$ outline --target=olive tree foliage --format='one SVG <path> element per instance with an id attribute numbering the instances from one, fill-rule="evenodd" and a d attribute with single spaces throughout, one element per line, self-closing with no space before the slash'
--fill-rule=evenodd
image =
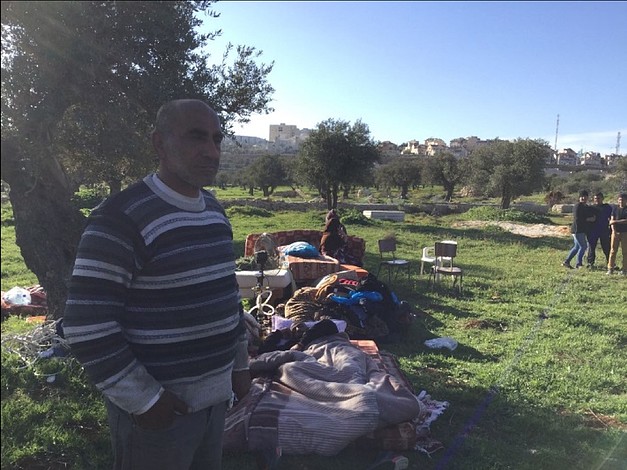
<path id="1" fill-rule="evenodd" d="M 564 172 L 560 175 L 553 174 L 549 175 L 545 178 L 545 188 L 552 192 L 561 192 L 566 202 L 576 202 L 578 199 L 578 194 L 580 190 L 587 189 L 591 195 L 601 192 L 605 195 L 606 202 L 612 202 L 616 194 L 627 189 L 627 165 L 623 165 L 622 175 L 618 164 L 607 171 L 591 171 L 586 167 L 582 165 L 575 171 Z M 623 159 L 627 164 L 627 157 Z"/>
<path id="2" fill-rule="evenodd" d="M 322 198 L 326 200 L 328 209 L 337 208 L 338 194 L 342 188 L 349 188 L 370 181 L 374 165 L 380 161 L 380 154 L 375 142 L 371 138 L 368 126 L 358 119 L 352 126 L 349 122 L 330 118 L 318 124 L 301 146 L 299 151 L 296 172 L 296 176 L 299 181 L 316 189 Z"/>
<path id="3" fill-rule="evenodd" d="M 501 197 L 501 209 L 508 209 L 513 199 L 522 195 L 528 195 L 543 188 L 545 165 L 552 153 L 549 143 L 542 140 L 520 139 L 513 141 L 498 140 L 477 149 L 469 156 L 470 170 L 470 184 L 476 193 L 492 197 Z"/>
<path id="4" fill-rule="evenodd" d="M 283 185 L 287 183 L 287 173 L 281 156 L 277 155 L 264 155 L 255 159 L 253 163 L 248 166 L 245 171 L 248 180 L 252 186 L 261 189 L 264 197 L 269 197 L 279 185 Z"/>
<path id="5" fill-rule="evenodd" d="M 617 182 L 616 187 L 617 192 L 627 192 L 627 156 L 622 155 L 618 160 L 615 166 L 612 171 L 612 174 L 617 178 Z"/>
<path id="6" fill-rule="evenodd" d="M 400 193 L 399 197 L 407 200 L 410 188 L 415 187 L 421 183 L 422 165 L 421 159 L 413 157 L 402 156 L 392 159 L 387 163 L 378 167 L 375 172 L 375 179 L 377 186 L 385 189 L 400 188 Z"/>
<path id="7" fill-rule="evenodd" d="M 462 183 L 466 175 L 467 161 L 456 157 L 451 152 L 442 152 L 442 153 L 427 157 L 424 162 L 424 167 L 423 182 L 435 185 L 441 185 L 445 192 L 445 201 L 451 201 L 455 188 L 458 184 Z"/>
<path id="8" fill-rule="evenodd" d="M 146 111 L 133 107 L 127 107 L 127 101 L 112 104 L 110 108 L 76 106 L 68 109 L 59 124 L 53 146 L 53 152 L 65 170 L 74 188 L 78 189 L 79 185 L 95 185 L 103 182 L 107 184 L 111 194 L 119 192 L 123 186 L 139 178 L 155 168 L 157 163 L 150 144 L 149 134 L 151 120 Z"/>
<path id="9" fill-rule="evenodd" d="M 219 188 L 223 190 L 225 190 L 226 189 L 228 185 L 232 183 L 231 179 L 228 173 L 224 171 L 219 171 L 216 176 L 215 179 L 214 184 Z"/>
<path id="10" fill-rule="evenodd" d="M 16 239 L 27 266 L 36 276 L 46 291 L 51 316 L 61 316 L 66 296 L 66 286 L 85 219 L 71 201 L 77 183 L 106 181 L 114 191 L 157 165 L 148 143 L 151 126 L 160 104 L 174 98 L 197 98 L 205 100 L 219 113 L 226 132 L 231 132 L 235 123 L 248 122 L 252 113 L 268 113 L 273 89 L 266 80 L 274 65 L 256 64 L 261 52 L 251 47 L 229 45 L 213 63 L 206 47 L 221 31 L 199 34 L 203 14 L 208 20 L 217 15 L 209 1 L 152 2 L 6 2 L 2 3 L 2 179 L 10 185 L 10 197 L 16 225 Z"/>
<path id="11" fill-rule="evenodd" d="M 578 200 L 578 192 L 583 189 L 587 189 L 592 193 L 602 189 L 601 185 L 605 183 L 605 179 L 603 175 L 587 171 L 574 171 L 562 176 L 552 175 L 545 178 L 545 186 L 549 186 L 553 190 L 560 190 L 566 195 L 574 195 L 574 199 Z"/>

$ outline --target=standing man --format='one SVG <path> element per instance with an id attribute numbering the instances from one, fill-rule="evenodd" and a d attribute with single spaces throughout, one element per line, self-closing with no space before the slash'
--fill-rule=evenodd
<path id="1" fill-rule="evenodd" d="M 168 102 L 158 111 L 152 143 L 159 158 L 158 171 L 106 200 L 92 212 L 78 248 L 64 318 L 64 332 L 73 352 L 104 397 L 107 409 L 114 456 L 114 469 L 129 470 L 220 469 L 225 413 L 233 390 L 240 399 L 250 388 L 246 335 L 235 275 L 235 259 L 231 227 L 223 209 L 214 196 L 202 188 L 213 182 L 219 166 L 223 136 L 217 113 L 203 101 L 186 99 Z"/>
<path id="2" fill-rule="evenodd" d="M 612 229 L 610 254 L 608 264 L 608 268 L 607 275 L 613 274 L 616 268 L 616 259 L 620 245 L 622 252 L 622 274 L 627 276 L 627 193 L 621 193 L 618 197 L 618 204 L 612 210 L 612 214 L 609 222 Z"/>
<path id="3" fill-rule="evenodd" d="M 588 232 L 589 224 L 594 221 L 594 215 L 590 215 L 590 209 L 587 204 L 589 194 L 587 190 L 582 190 L 579 194 L 579 201 L 574 205 L 573 212 L 573 221 L 571 225 L 571 233 L 573 237 L 574 244 L 568 254 L 566 260 L 562 263 L 565 268 L 574 269 L 570 263 L 576 254 L 577 258 L 576 268 L 583 268 L 583 259 L 587 246 L 587 238 L 586 233 Z"/>
<path id="4" fill-rule="evenodd" d="M 606 259 L 606 263 L 609 263 L 611 229 L 609 223 L 612 211 L 612 205 L 603 202 L 604 198 L 603 192 L 598 192 L 593 198 L 594 204 L 592 207 L 595 211 L 596 219 L 592 224 L 587 236 L 589 246 L 587 259 L 588 263 L 588 268 L 594 268 L 597 242 L 600 242 L 602 250 Z"/>

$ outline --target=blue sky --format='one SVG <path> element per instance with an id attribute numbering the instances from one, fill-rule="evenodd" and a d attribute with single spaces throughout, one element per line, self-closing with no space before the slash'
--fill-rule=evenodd
<path id="1" fill-rule="evenodd" d="M 284 123 L 308 129 L 329 118 L 354 122 L 359 119 L 368 125 L 374 140 L 399 143 L 439 136 L 447 142 L 456 137 L 505 138 L 542 138 L 554 146 L 559 113 L 558 148 L 614 153 L 619 130 L 623 155 L 627 144 L 627 2 L 262 2 L 220 1 L 213 6 L 221 17 L 206 19 L 204 26 L 210 30 L 222 29 L 223 35 L 210 46 L 218 59 L 227 42 L 251 46 L 263 51 L 260 62 L 276 62 L 268 80 L 276 90 L 271 105 L 276 110 L 269 115 L 254 116 L 248 125 L 235 128 L 236 134 L 268 138 L 269 125 Z"/>

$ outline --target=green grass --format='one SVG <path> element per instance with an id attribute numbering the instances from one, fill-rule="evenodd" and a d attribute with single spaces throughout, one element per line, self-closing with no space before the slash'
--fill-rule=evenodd
<path id="1" fill-rule="evenodd" d="M 15 228 L 12 210 L 10 204 L 2 204 L 1 215 L 1 246 L 0 251 L 2 263 L 1 276 L 1 289 L 4 293 L 14 286 L 29 286 L 38 283 L 36 276 L 25 266 L 23 258 L 19 249 L 15 243 Z"/>
<path id="2" fill-rule="evenodd" d="M 464 220 L 500 221 L 504 221 L 525 223 L 550 224 L 552 223 L 551 219 L 547 216 L 514 209 L 509 209 L 503 210 L 496 207 L 475 207 L 477 208 L 472 208 L 457 217 Z"/>
<path id="3" fill-rule="evenodd" d="M 394 292 L 421 313 L 402 342 L 385 346 L 399 358 L 402 368 L 417 390 L 425 390 L 436 399 L 450 401 L 449 409 L 431 426 L 433 436 L 446 446 L 430 458 L 415 452 L 405 452 L 413 469 L 582 469 L 625 470 L 627 459 L 627 360 L 624 353 L 627 342 L 627 278 L 605 275 L 603 271 L 565 270 L 559 265 L 570 247 L 569 237 L 532 239 L 509 233 L 497 228 L 453 228 L 460 215 L 437 217 L 409 213 L 404 223 L 364 220 L 353 215 L 345 219 L 348 232 L 367 239 L 366 267 L 376 272 L 379 258 L 375 240 L 393 231 L 399 244 L 397 255 L 412 261 L 412 280 L 392 283 Z M 20 360 L 2 350 L 2 468 L 35 468 L 34 462 L 47 462 L 50 468 L 109 468 L 109 445 L 105 414 L 100 399 L 73 361 L 39 361 L 31 368 L 19 368 Z M 247 206 L 229 208 L 237 253 L 242 254 L 247 233 L 295 228 L 322 228 L 325 211 L 271 213 Z M 431 291 L 426 276 L 417 275 L 421 249 L 439 239 L 457 239 L 459 246 L 457 262 L 464 270 L 464 295 L 455 295 L 446 283 Z M 368 468 L 377 452 L 349 447 L 333 458 L 314 456 L 283 456 L 279 469 L 335 470 Z M 2 255 L 3 289 L 21 284 L 17 260 L 5 279 L 5 256 L 19 251 L 11 243 L 11 226 L 2 224 Z M 424 339 L 450 335 L 460 343 L 455 351 L 430 350 L 423 346 Z M 226 455 L 224 469 L 257 468 L 251 455 Z M 13 319 L 2 326 L 3 337 L 25 326 L 23 321 Z M 54 383 L 47 383 L 41 375 L 47 368 L 60 370 Z M 551 216 L 553 223 L 568 225 L 569 217 Z"/>

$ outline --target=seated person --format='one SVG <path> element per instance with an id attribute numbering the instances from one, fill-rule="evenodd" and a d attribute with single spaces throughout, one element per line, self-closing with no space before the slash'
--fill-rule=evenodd
<path id="1" fill-rule="evenodd" d="M 346 230 L 335 210 L 331 210 L 327 215 L 326 220 L 325 227 L 322 234 L 320 246 L 320 252 L 324 255 L 332 257 L 336 259 L 341 263 L 345 263 L 354 264 L 347 260 L 348 257 L 346 253 L 347 235 Z"/>
<path id="2" fill-rule="evenodd" d="M 327 214 L 325 218 L 325 224 L 329 222 L 332 219 L 340 219 L 335 209 L 331 209 Z M 346 236 L 347 235 L 347 231 L 344 225 L 340 222 L 340 228 L 343 232 Z"/>

